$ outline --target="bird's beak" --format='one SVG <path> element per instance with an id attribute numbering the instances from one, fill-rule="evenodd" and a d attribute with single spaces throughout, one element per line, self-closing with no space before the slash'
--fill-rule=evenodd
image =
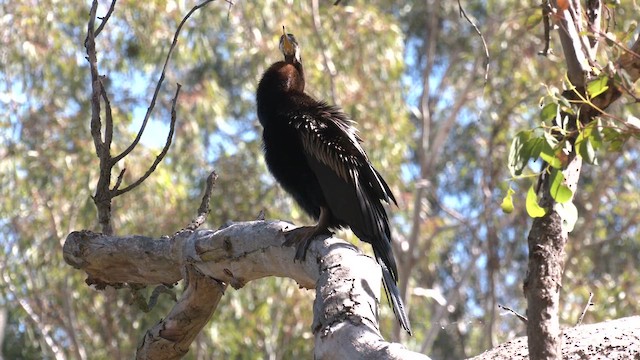
<path id="1" fill-rule="evenodd" d="M 290 40 L 287 34 L 286 33 L 285 26 L 283 26 L 283 49 L 284 55 L 295 55 L 295 47 L 293 43 Z"/>

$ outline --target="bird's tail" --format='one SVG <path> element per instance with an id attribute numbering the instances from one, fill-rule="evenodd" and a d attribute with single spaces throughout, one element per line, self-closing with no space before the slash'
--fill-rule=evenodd
<path id="1" fill-rule="evenodd" d="M 380 257 L 376 256 L 376 260 L 381 267 L 382 271 L 384 288 L 387 298 L 392 305 L 394 313 L 396 317 L 405 331 L 412 335 L 410 324 L 404 305 L 401 298 L 399 290 L 393 277 L 388 267 Z"/>

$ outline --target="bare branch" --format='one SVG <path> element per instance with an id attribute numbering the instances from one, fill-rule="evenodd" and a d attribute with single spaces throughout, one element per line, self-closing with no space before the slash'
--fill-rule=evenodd
<path id="1" fill-rule="evenodd" d="M 484 37 L 482 33 L 474 22 L 469 18 L 461 4 L 459 0 L 458 0 L 458 4 L 460 15 L 464 17 L 472 26 L 480 38 L 482 42 L 485 55 L 485 59 L 484 64 L 485 68 L 484 79 L 484 86 L 486 86 L 488 79 L 490 60 L 489 50 Z"/>
<path id="2" fill-rule="evenodd" d="M 176 235 L 182 232 L 187 231 L 194 231 L 203 224 L 206 218 L 210 211 L 210 205 L 209 207 L 212 191 L 218 176 L 215 171 L 212 171 L 207 179 L 206 186 L 204 193 L 196 218 L 193 219 L 190 224 L 183 229 L 179 231 Z"/>
<path id="3" fill-rule="evenodd" d="M 591 291 L 587 302 L 580 316 L 576 325 L 577 326 L 581 325 L 583 321 L 584 317 L 590 306 L 594 305 L 592 302 L 593 296 L 594 296 L 592 292 Z"/>
<path id="4" fill-rule="evenodd" d="M 111 201 L 112 197 L 109 188 L 112 167 L 110 151 L 110 147 L 103 142 L 101 131 L 102 126 L 101 117 L 101 98 L 106 99 L 105 103 L 108 122 L 112 123 L 110 105 L 100 78 L 97 66 L 97 55 L 95 45 L 95 36 L 94 31 L 96 15 L 98 4 L 97 0 L 94 0 L 91 7 L 85 46 L 90 67 L 91 81 L 92 90 L 91 103 L 92 114 L 91 117 L 91 134 L 100 164 L 99 166 L 100 172 L 96 188 L 96 192 L 92 199 L 96 205 L 98 216 L 98 221 L 104 233 L 109 234 L 113 233 L 111 221 Z M 108 133 L 112 130 L 107 129 Z"/>
<path id="5" fill-rule="evenodd" d="M 166 318 L 162 319 L 152 328 L 147 331 L 137 350 L 136 359 L 180 359 L 187 353 L 190 345 L 205 325 L 209 322 L 223 295 L 227 285 L 202 274 L 193 265 L 188 265 L 186 273 L 186 289 L 180 300 L 172 309 Z"/>
<path id="6" fill-rule="evenodd" d="M 149 168 L 140 178 L 131 184 L 122 189 L 113 189 L 113 198 L 127 192 L 133 189 L 139 185 L 154 172 L 157 166 L 163 159 L 170 147 L 175 129 L 176 117 L 176 105 L 179 94 L 181 87 L 178 83 L 175 95 L 172 101 L 171 119 L 169 132 L 166 141 L 165 146 Z"/>
<path id="7" fill-rule="evenodd" d="M 511 313 L 514 315 L 525 324 L 528 322 L 528 318 L 525 316 L 519 313 L 510 307 L 502 305 L 503 304 L 498 304 L 498 307 Z"/>
<path id="8" fill-rule="evenodd" d="M 567 65 L 567 75 L 571 83 L 577 87 L 584 87 L 587 80 L 587 75 L 590 71 L 590 60 L 592 60 L 590 48 L 586 45 L 587 43 L 583 37 L 583 32 L 581 18 L 582 11 L 580 1 L 576 0 L 567 0 L 569 6 L 565 8 L 559 7 L 556 0 L 551 3 L 559 11 L 551 16 L 558 23 L 560 38 Z"/>
<path id="9" fill-rule="evenodd" d="M 552 11 L 550 6 L 549 0 L 546 0 L 541 6 L 542 18 L 543 22 L 544 34 L 544 38 L 545 46 L 543 50 L 538 53 L 537 55 L 546 56 L 551 52 L 550 45 L 550 39 L 551 21 L 549 17 Z"/>
<path id="10" fill-rule="evenodd" d="M 100 97 L 101 87 L 99 81 L 99 76 L 97 68 L 97 58 L 95 46 L 95 38 L 93 30 L 95 22 L 96 13 L 98 4 L 97 0 L 94 0 L 90 10 L 90 18 L 88 24 L 88 32 L 85 41 L 85 46 L 87 54 L 87 59 L 90 65 L 90 69 L 92 86 L 92 98 L 91 102 L 92 106 L 91 129 L 91 134 L 94 142 L 94 146 L 96 150 L 98 157 L 101 157 L 103 146 L 101 131 L 100 106 Z"/>
<path id="11" fill-rule="evenodd" d="M 100 86 L 100 90 L 102 98 L 105 104 L 105 111 L 106 115 L 105 126 L 105 132 L 104 147 L 109 149 L 111 145 L 113 137 L 113 123 L 112 110 L 109 98 L 107 93 L 105 89 L 103 80 L 104 76 L 102 76 L 99 81 Z"/>
<path id="12" fill-rule="evenodd" d="M 426 356 L 411 352 L 400 345 L 386 342 L 380 334 L 377 315 L 381 283 L 380 269 L 375 260 L 362 254 L 355 246 L 342 240 L 333 238 L 312 242 L 304 262 L 293 262 L 295 248 L 283 246 L 285 241 L 282 231 L 290 227 L 289 223 L 255 221 L 235 224 L 217 231 L 199 230 L 192 233 L 184 232 L 173 238 L 166 237 L 155 239 L 141 236 L 115 237 L 85 231 L 69 233 L 63 249 L 65 262 L 88 273 L 91 284 L 119 284 L 133 282 L 146 285 L 162 283 L 172 283 L 183 277 L 180 268 L 186 265 L 187 290 L 166 319 L 148 332 L 142 347 L 149 346 L 146 354 L 157 354 L 159 350 L 175 347 L 175 357 L 163 356 L 158 358 L 176 358 L 185 352 L 194 336 L 206 323 L 224 289 L 214 278 L 239 290 L 250 281 L 269 276 L 292 277 L 302 288 L 317 289 L 312 328 L 316 341 L 315 358 L 325 358 L 372 359 L 391 359 L 406 358 L 427 360 Z"/>
<path id="13" fill-rule="evenodd" d="M 99 34 L 103 29 L 106 24 L 106 23 L 112 14 L 115 8 L 116 0 L 112 0 L 110 7 L 107 12 L 105 16 L 102 18 L 101 17 L 102 21 L 101 23 L 95 31 L 94 33 L 94 37 L 97 37 Z"/>
<path id="14" fill-rule="evenodd" d="M 192 8 L 184 17 L 178 26 L 174 34 L 173 40 L 166 57 L 159 80 L 158 81 L 150 103 L 140 128 L 133 142 L 120 154 L 114 157 L 113 161 L 116 163 L 126 156 L 136 147 L 139 142 L 150 117 L 152 111 L 155 105 L 160 89 L 165 77 L 166 70 L 172 54 L 177 44 L 179 34 L 184 24 L 194 12 L 211 2 L 214 0 L 206 0 Z"/>
<path id="15" fill-rule="evenodd" d="M 124 175 L 126 171 L 126 168 L 123 168 L 120 172 L 117 178 L 116 183 L 113 188 L 112 191 L 117 191 L 119 188 L 123 180 Z"/>

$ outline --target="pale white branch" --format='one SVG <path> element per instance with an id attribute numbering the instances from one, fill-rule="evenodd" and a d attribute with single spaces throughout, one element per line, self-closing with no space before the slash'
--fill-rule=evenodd
<path id="1" fill-rule="evenodd" d="M 250 281 L 269 276 L 291 277 L 303 288 L 316 289 L 312 329 L 315 336 L 315 358 L 323 359 L 429 359 L 423 355 L 409 351 L 399 344 L 386 342 L 379 332 L 378 313 L 381 278 L 380 268 L 374 260 L 362 254 L 354 245 L 336 238 L 314 241 L 310 247 L 305 262 L 294 262 L 295 248 L 283 246 L 284 238 L 282 231 L 293 225 L 283 222 L 254 221 L 234 224 L 220 230 L 185 231 L 172 238 L 167 237 L 156 239 L 140 236 L 116 237 L 84 231 L 71 233 L 64 244 L 64 258 L 69 264 L 86 272 L 89 276 L 88 283 L 100 286 L 134 283 L 147 285 L 176 283 L 186 273 L 188 284 L 182 297 L 166 318 L 148 331 L 138 351 L 138 358 L 171 359 L 183 356 L 189 345 L 214 312 L 226 283 L 239 290 Z"/>

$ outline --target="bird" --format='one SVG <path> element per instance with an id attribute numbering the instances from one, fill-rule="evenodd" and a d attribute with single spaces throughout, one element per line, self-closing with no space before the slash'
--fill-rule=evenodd
<path id="1" fill-rule="evenodd" d="M 307 249 L 313 240 L 324 239 L 332 235 L 332 231 L 349 227 L 360 240 L 372 245 L 376 261 L 381 266 L 385 291 L 400 325 L 411 335 L 409 320 L 397 286 L 398 278 L 397 265 L 392 251 L 389 219 L 383 203 L 397 203 L 392 191 L 379 172 L 374 168 L 362 146 L 362 140 L 353 120 L 338 107 L 316 99 L 305 93 L 305 79 L 299 44 L 295 36 L 286 32 L 283 25 L 283 33 L 280 38 L 279 47 L 285 59 L 273 63 L 264 73 L 258 84 L 256 95 L 257 116 L 263 128 L 263 148 L 266 165 L 276 180 L 293 198 L 305 212 L 318 222 L 315 226 L 304 226 L 285 231 L 285 245 L 296 246 L 295 260 L 304 260 Z"/>

